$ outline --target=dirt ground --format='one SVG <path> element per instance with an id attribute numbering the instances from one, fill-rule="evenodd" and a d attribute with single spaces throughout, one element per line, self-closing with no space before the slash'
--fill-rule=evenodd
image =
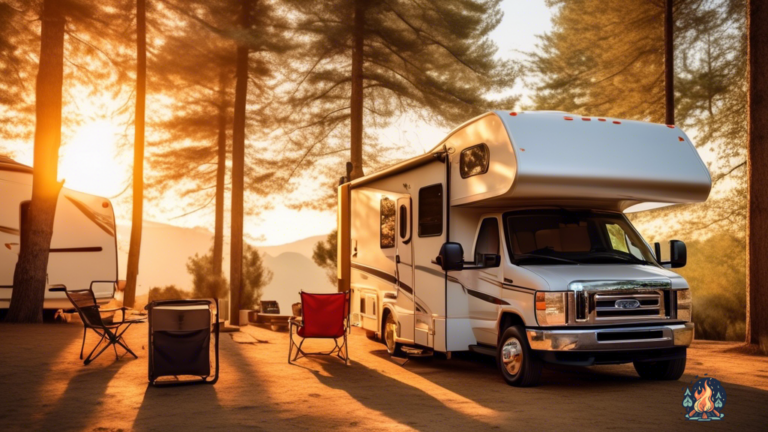
<path id="1" fill-rule="evenodd" d="M 240 334 L 221 334 L 221 380 L 215 385 L 156 388 L 147 385 L 146 323 L 129 329 L 128 342 L 140 358 L 124 357 L 116 361 L 114 353 L 107 352 L 87 367 L 78 358 L 83 327 L 76 323 L 35 326 L 0 324 L 0 428 L 5 431 L 20 430 L 60 431 L 197 430 L 363 430 L 367 431 L 490 430 L 737 430 L 741 432 L 765 430 L 768 419 L 768 359 L 733 352 L 734 344 L 696 341 L 690 351 L 686 375 L 678 382 L 644 382 L 637 377 L 631 365 L 545 369 L 540 387 L 524 389 L 509 387 L 502 381 L 491 359 L 470 354 L 445 358 L 412 359 L 404 366 L 388 357 L 382 345 L 355 331 L 350 338 L 352 365 L 325 356 L 298 360 L 298 365 L 287 365 L 287 333 L 246 326 Z M 704 424 L 685 420 L 681 403 L 686 384 L 705 373 L 720 380 L 728 394 L 724 420 Z M 327 347 L 327 340 L 309 344 L 309 350 Z M 96 337 L 91 334 L 85 348 L 95 345 Z"/>

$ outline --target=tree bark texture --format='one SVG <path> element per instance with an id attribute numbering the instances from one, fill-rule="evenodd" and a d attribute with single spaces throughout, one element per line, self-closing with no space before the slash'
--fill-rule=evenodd
<path id="1" fill-rule="evenodd" d="M 750 344 L 758 345 L 762 352 L 768 353 L 768 267 L 764 261 L 768 254 L 768 168 L 768 100 L 768 24 L 768 3 L 764 1 L 750 0 L 747 7 L 748 67 L 748 179 L 749 187 L 747 233 L 747 321 L 746 341 Z"/>
<path id="2" fill-rule="evenodd" d="M 248 48 L 244 41 L 240 41 L 237 49 L 235 102 L 234 111 L 232 169 L 231 240 L 230 269 L 230 324 L 239 325 L 240 300 L 243 282 L 242 266 L 243 262 L 243 228 L 244 210 L 243 193 L 244 185 L 245 119 L 247 92 L 248 66 Z M 249 29 L 250 0 L 243 0 L 240 21 L 242 29 Z"/>
<path id="3" fill-rule="evenodd" d="M 675 125 L 675 105 L 674 82 L 674 28 L 673 5 L 673 0 L 665 0 L 664 34 L 665 40 L 665 104 L 666 110 L 665 121 L 667 125 Z"/>
<path id="4" fill-rule="evenodd" d="M 222 273 L 223 247 L 224 213 L 224 197 L 226 165 L 226 123 L 227 117 L 226 94 L 226 72 L 223 67 L 220 73 L 219 87 L 218 126 L 217 149 L 217 166 L 215 208 L 215 222 L 213 256 L 213 272 L 218 278 Z"/>
<path id="5" fill-rule="evenodd" d="M 61 140 L 63 65 L 63 55 L 65 20 L 58 0 L 44 0 L 42 12 L 41 45 L 39 66 L 36 85 L 36 120 L 32 196 L 26 218 L 21 223 L 20 253 L 14 272 L 12 295 L 6 322 L 41 322 L 47 279 L 47 268 L 55 214 L 58 198 L 62 185 L 57 179 L 58 156 Z"/>
<path id="6" fill-rule="evenodd" d="M 136 88 L 135 128 L 133 179 L 133 193 L 132 224 L 127 269 L 127 279 L 124 297 L 124 305 L 128 307 L 134 307 L 139 265 L 143 221 L 144 157 L 145 135 L 146 68 L 146 0 L 137 0 L 137 65 Z"/>
<path id="7" fill-rule="evenodd" d="M 351 152 L 350 156 L 353 168 L 350 174 L 350 181 L 364 176 L 363 167 L 363 80 L 363 55 L 365 16 L 365 0 L 355 0 L 354 4 L 353 33 L 353 45 L 351 79 L 350 119 L 351 127 Z"/>

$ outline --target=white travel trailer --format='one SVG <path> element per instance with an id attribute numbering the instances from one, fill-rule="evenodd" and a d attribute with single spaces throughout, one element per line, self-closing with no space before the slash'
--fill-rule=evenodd
<path id="1" fill-rule="evenodd" d="M 117 250 L 115 220 L 112 205 L 108 199 L 63 188 L 59 195 L 50 250 L 44 308 L 45 314 L 50 316 L 59 309 L 72 307 L 64 291 L 92 287 L 99 303 L 107 303 L 114 297 L 117 281 Z M 9 307 L 13 285 L 13 277 L 20 247 L 20 235 L 24 227 L 21 222 L 30 202 L 32 191 L 32 168 L 0 156 L 0 198 L 2 202 L 0 209 L 0 313 Z"/>
<path id="2" fill-rule="evenodd" d="M 685 369 L 686 348 L 693 339 L 690 290 L 685 279 L 668 269 L 685 266 L 687 249 L 681 241 L 670 241 L 670 261 L 662 261 L 660 244 L 650 247 L 623 214 L 630 208 L 706 201 L 712 184 L 709 172 L 688 137 L 675 126 L 553 112 L 495 112 L 479 116 L 459 127 L 428 153 L 339 186 L 339 290 L 352 289 L 352 323 L 383 339 L 390 354 L 405 350 L 407 354 L 465 351 L 494 355 L 507 383 L 520 386 L 536 384 L 544 362 L 585 365 L 633 362 L 640 376 L 650 379 L 678 379 Z"/>

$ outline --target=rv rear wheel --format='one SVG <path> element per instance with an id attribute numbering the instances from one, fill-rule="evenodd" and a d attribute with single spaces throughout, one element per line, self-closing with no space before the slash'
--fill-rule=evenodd
<path id="1" fill-rule="evenodd" d="M 387 313 L 384 325 L 383 334 L 383 338 L 389 354 L 393 356 L 402 356 L 402 352 L 401 345 L 395 341 L 396 332 L 397 328 L 397 323 L 392 313 Z"/>
<path id="2" fill-rule="evenodd" d="M 520 387 L 535 386 L 538 382 L 542 372 L 543 362 L 533 354 L 528 343 L 525 330 L 521 325 L 508 327 L 504 332 L 497 348 L 497 363 L 504 379 L 510 385 Z"/>

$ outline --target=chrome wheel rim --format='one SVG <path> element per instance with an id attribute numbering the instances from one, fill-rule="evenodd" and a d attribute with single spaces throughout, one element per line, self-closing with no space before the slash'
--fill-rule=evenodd
<path id="1" fill-rule="evenodd" d="M 385 340 L 387 348 L 390 353 L 394 352 L 395 346 L 395 338 L 396 324 L 392 318 L 392 315 L 388 315 L 385 326 Z"/>
<path id="2" fill-rule="evenodd" d="M 504 369 L 511 375 L 517 375 L 521 368 L 523 359 L 523 350 L 521 342 L 517 338 L 513 337 L 506 340 L 502 347 L 502 361 Z"/>

